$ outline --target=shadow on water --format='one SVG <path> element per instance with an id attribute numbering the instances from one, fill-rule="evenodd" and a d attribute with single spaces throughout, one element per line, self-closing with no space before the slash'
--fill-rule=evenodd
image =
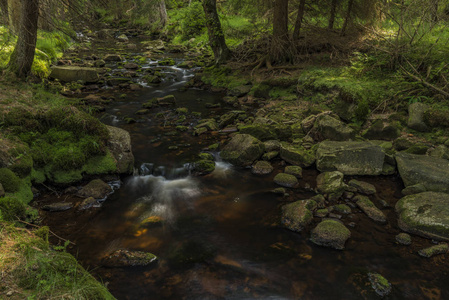
<path id="1" fill-rule="evenodd" d="M 300 234 L 279 227 L 280 207 L 287 201 L 306 199 L 314 194 L 307 187 L 314 187 L 317 170 L 305 170 L 300 189 L 288 191 L 290 196 L 283 198 L 270 192 L 275 186 L 272 174 L 266 177 L 256 177 L 247 170 L 234 169 L 231 165 L 218 161 L 214 172 L 204 177 L 189 176 L 188 164 L 202 149 L 220 139 L 217 135 L 194 137 L 189 133 L 164 135 L 174 129 L 164 125 L 159 116 L 172 113 L 174 108 L 160 108 L 152 113 L 141 117 L 133 124 L 126 124 L 123 116 L 134 115 L 149 98 L 174 94 L 177 100 L 176 107 L 187 107 L 191 111 L 200 112 L 204 118 L 217 116 L 229 109 L 220 101 L 223 95 L 192 89 L 180 92 L 179 88 L 191 76 L 191 72 L 172 67 L 169 71 L 174 79 L 157 87 L 149 87 L 121 101 L 112 103 L 102 119 L 105 123 L 124 128 L 131 133 L 137 169 L 135 175 L 125 179 L 121 187 L 104 202 L 101 208 L 80 212 L 44 213 L 44 222 L 50 225 L 52 230 L 76 243 L 76 248 L 71 249 L 85 266 L 107 283 L 110 290 L 119 299 L 377 299 L 367 283 L 366 272 L 381 272 L 395 287 L 388 299 L 449 299 L 448 266 L 444 255 L 427 260 L 420 258 L 415 251 L 428 244 L 427 240 L 415 236 L 413 247 L 398 246 L 393 238 L 399 232 L 393 207 L 400 196 L 401 182 L 397 177 L 362 178 L 374 184 L 379 192 L 372 200 L 378 205 L 385 202 L 391 206 L 384 209 L 388 219 L 388 225 L 380 225 L 370 221 L 358 208 L 353 208 L 353 213 L 342 218 L 342 222 L 350 228 L 352 234 L 343 252 L 316 246 L 309 241 L 308 229 Z M 159 257 L 158 263 L 147 267 L 117 268 L 102 268 L 102 259 L 114 250 L 123 249 L 150 251 Z M 206 109 L 206 103 L 221 103 L 221 109 Z M 56 201 L 50 195 L 37 201 L 45 202 Z M 171 151 L 169 146 L 188 145 Z M 274 162 L 279 170 L 281 162 Z"/>

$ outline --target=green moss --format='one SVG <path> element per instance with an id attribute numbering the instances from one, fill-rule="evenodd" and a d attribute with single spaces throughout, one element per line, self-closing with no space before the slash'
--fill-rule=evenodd
<path id="1" fill-rule="evenodd" d="M 7 197 L 9 196 L 0 198 L 0 210 L 2 219 L 6 221 L 10 221 L 13 222 L 19 220 L 17 219 L 22 220 L 25 218 L 26 214 L 26 205 L 21 201 L 13 197 Z"/>
<path id="2" fill-rule="evenodd" d="M 108 151 L 106 155 L 104 156 L 96 156 L 89 159 L 82 169 L 85 173 L 91 175 L 104 174 L 113 173 L 117 171 L 117 168 L 115 159 L 112 154 Z"/>
<path id="3" fill-rule="evenodd" d="M 82 169 L 76 169 L 74 170 L 66 170 L 68 171 L 60 170 L 56 170 L 50 171 L 49 175 L 47 175 L 54 183 L 66 185 L 75 183 L 81 181 L 83 177 L 82 174 Z"/>
<path id="4" fill-rule="evenodd" d="M 211 160 L 203 159 L 199 160 L 194 163 L 194 171 L 199 173 L 202 174 L 207 174 L 213 172 L 215 169 L 215 162 Z"/>
<path id="5" fill-rule="evenodd" d="M 9 193 L 13 193 L 18 192 L 20 188 L 21 182 L 20 178 L 15 175 L 12 171 L 6 168 L 0 168 L 0 182 L 3 186 L 5 192 Z"/>
<path id="6" fill-rule="evenodd" d="M 248 134 L 262 141 L 271 140 L 273 140 L 278 138 L 273 126 L 262 124 L 256 124 L 254 125 L 247 125 L 239 126 L 238 128 L 240 133 L 243 134 Z"/>
<path id="7" fill-rule="evenodd" d="M 184 114 L 184 115 L 188 113 L 188 108 L 182 107 L 178 108 L 176 110 L 177 115 L 178 114 Z"/>
<path id="8" fill-rule="evenodd" d="M 20 201 L 23 203 L 28 204 L 33 198 L 33 194 L 31 190 L 31 181 L 30 177 L 26 177 L 26 178 L 20 180 L 18 188 L 16 192 L 12 193 L 7 193 L 7 195 Z"/>

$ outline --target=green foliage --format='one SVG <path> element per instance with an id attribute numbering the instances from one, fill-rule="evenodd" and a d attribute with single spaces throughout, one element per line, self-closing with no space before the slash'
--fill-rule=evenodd
<path id="1" fill-rule="evenodd" d="M 19 191 L 21 182 L 20 178 L 10 170 L 6 168 L 0 168 L 0 182 L 3 186 L 5 192 L 10 193 L 14 193 Z"/>
<path id="2" fill-rule="evenodd" d="M 180 13 L 180 22 L 181 34 L 182 40 L 187 40 L 194 37 L 199 35 L 205 31 L 205 18 L 203 8 L 199 1 L 193 1 L 187 8 L 183 9 Z"/>
<path id="3" fill-rule="evenodd" d="M 238 71 L 233 71 L 229 68 L 222 66 L 211 66 L 213 67 L 205 68 L 201 78 L 204 83 L 209 84 L 215 87 L 223 87 L 229 89 L 235 88 L 239 86 L 243 85 L 248 81 L 239 75 Z"/>
<path id="4" fill-rule="evenodd" d="M 18 220 L 19 219 L 23 220 L 24 218 L 25 220 L 26 212 L 26 207 L 24 203 L 12 197 L 4 197 L 0 198 L 0 208 L 2 219 L 6 221 L 10 221 L 13 222 Z"/>
<path id="5" fill-rule="evenodd" d="M 118 170 L 117 169 L 117 168 L 115 159 L 109 151 L 103 156 L 96 156 L 89 159 L 83 167 L 83 171 L 87 174 L 91 175 L 112 173 Z"/>

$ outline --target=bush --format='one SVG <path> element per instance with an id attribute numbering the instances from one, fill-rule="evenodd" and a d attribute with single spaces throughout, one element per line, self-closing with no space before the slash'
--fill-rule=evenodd
<path id="1" fill-rule="evenodd" d="M 0 206 L 1 218 L 6 221 L 17 221 L 17 219 L 25 219 L 26 215 L 26 205 L 19 200 L 16 199 L 11 197 L 2 197 L 4 198 L 0 198 Z"/>
<path id="2" fill-rule="evenodd" d="M 3 186 L 5 192 L 13 193 L 18 191 L 20 187 L 21 182 L 19 178 L 10 170 L 6 168 L 1 168 L 0 171 L 0 182 Z"/>
<path id="3" fill-rule="evenodd" d="M 182 39 L 187 40 L 198 35 L 202 34 L 205 28 L 205 19 L 204 12 L 202 6 L 200 2 L 194 1 L 189 7 L 182 11 L 181 22 Z"/>

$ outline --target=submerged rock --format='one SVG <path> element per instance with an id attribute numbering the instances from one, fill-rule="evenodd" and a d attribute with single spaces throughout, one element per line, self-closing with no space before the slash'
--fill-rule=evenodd
<path id="1" fill-rule="evenodd" d="M 244 167 L 249 166 L 255 161 L 261 157 L 264 152 L 264 146 L 262 142 L 248 134 L 236 134 L 232 139 L 223 149 L 220 154 L 223 160 L 226 160 L 234 165 Z"/>
<path id="2" fill-rule="evenodd" d="M 298 166 L 286 166 L 284 171 L 287 175 L 288 174 L 292 175 L 298 178 L 302 178 L 302 168 Z"/>
<path id="3" fill-rule="evenodd" d="M 316 209 L 316 202 L 313 200 L 307 199 L 309 200 L 300 200 L 283 206 L 282 209 L 281 223 L 287 228 L 293 231 L 299 232 L 305 228 L 306 226 L 310 224 L 313 218 L 312 210 Z"/>
<path id="4" fill-rule="evenodd" d="M 290 188 L 295 187 L 298 183 L 298 181 L 296 177 L 292 175 L 284 173 L 279 173 L 273 179 L 275 183 L 281 186 Z"/>
<path id="5" fill-rule="evenodd" d="M 432 246 L 418 251 L 418 254 L 423 257 L 429 258 L 436 255 L 443 254 L 447 253 L 449 249 L 449 245 L 446 243 L 440 243 L 442 244 Z"/>
<path id="6" fill-rule="evenodd" d="M 341 197 L 345 190 L 346 184 L 343 183 L 344 174 L 338 171 L 332 172 L 325 172 L 318 175 L 316 179 L 317 181 L 317 190 L 322 194 L 328 195 L 328 200 L 336 200 Z"/>
<path id="7" fill-rule="evenodd" d="M 354 202 L 355 200 L 357 205 L 368 217 L 377 222 L 384 223 L 386 223 L 386 217 L 382 211 L 375 206 L 373 202 L 367 197 L 365 196 L 359 195 L 353 198 Z"/>
<path id="8" fill-rule="evenodd" d="M 354 187 L 356 188 L 358 192 L 367 195 L 371 195 L 376 193 L 376 188 L 372 184 L 362 181 L 360 181 L 353 179 L 348 182 L 348 184 L 349 186 Z"/>
<path id="9" fill-rule="evenodd" d="M 56 79 L 66 82 L 82 81 L 85 82 L 97 82 L 99 78 L 98 75 L 97 69 L 93 68 L 82 67 L 76 66 L 53 66 L 51 72 L 50 77 Z"/>
<path id="10" fill-rule="evenodd" d="M 406 187 L 413 186 L 417 184 L 421 184 L 429 191 L 449 193 L 449 161 L 441 158 L 403 153 L 397 153 L 396 157 L 399 173 Z"/>
<path id="11" fill-rule="evenodd" d="M 384 297 L 391 293 L 392 287 L 388 280 L 386 279 L 381 275 L 377 273 L 368 273 L 368 278 L 370 282 L 372 287 L 376 293 L 377 294 L 381 297 Z"/>
<path id="12" fill-rule="evenodd" d="M 322 172 L 331 171 L 339 171 L 346 175 L 380 175 L 383 169 L 385 154 L 380 146 L 367 142 L 354 142 L 350 141 L 346 142 L 330 141 L 325 141 L 320 143 L 316 153 L 316 159 L 317 169 Z"/>
<path id="13" fill-rule="evenodd" d="M 96 199 L 92 197 L 91 197 L 84 199 L 78 208 L 79 210 L 83 210 L 88 209 L 92 207 L 98 203 Z"/>
<path id="14" fill-rule="evenodd" d="M 55 203 L 43 206 L 42 209 L 48 211 L 52 212 L 56 212 L 65 211 L 70 209 L 73 207 L 73 203 L 67 202 L 58 202 L 60 203 Z"/>
<path id="15" fill-rule="evenodd" d="M 340 222 L 335 220 L 324 220 L 315 227 L 311 232 L 311 241 L 316 244 L 321 246 L 330 247 L 339 250 L 343 250 L 346 242 L 350 237 L 351 235 L 350 231 Z"/>
<path id="16" fill-rule="evenodd" d="M 201 160 L 196 161 L 193 166 L 193 172 L 198 174 L 199 175 L 205 175 L 211 173 L 215 170 L 215 162 L 212 160 L 205 159 L 201 159 Z"/>
<path id="17" fill-rule="evenodd" d="M 269 162 L 265 161 L 259 161 L 254 164 L 251 170 L 252 174 L 259 175 L 267 175 L 273 172 L 273 167 Z"/>
<path id="18" fill-rule="evenodd" d="M 397 235 L 396 235 L 395 239 L 397 242 L 398 243 L 402 245 L 411 245 L 412 242 L 411 237 L 409 234 L 405 233 L 401 233 Z"/>
<path id="19" fill-rule="evenodd" d="M 395 209 L 399 216 L 398 224 L 401 229 L 407 232 L 420 235 L 424 237 L 440 240 L 444 240 L 449 241 L 449 195 L 444 193 L 430 192 L 424 192 L 422 193 L 406 196 L 399 200 L 396 204 Z"/>
<path id="20" fill-rule="evenodd" d="M 118 250 L 103 259 L 103 265 L 107 267 L 121 267 L 142 266 L 146 266 L 152 263 L 158 259 L 154 254 L 148 252 L 138 251 L 122 250 Z"/>
<path id="21" fill-rule="evenodd" d="M 90 182 L 85 186 L 78 191 L 77 195 L 80 197 L 87 198 L 92 197 L 96 199 L 102 199 L 104 198 L 113 191 L 111 187 L 100 179 L 95 179 Z"/>

